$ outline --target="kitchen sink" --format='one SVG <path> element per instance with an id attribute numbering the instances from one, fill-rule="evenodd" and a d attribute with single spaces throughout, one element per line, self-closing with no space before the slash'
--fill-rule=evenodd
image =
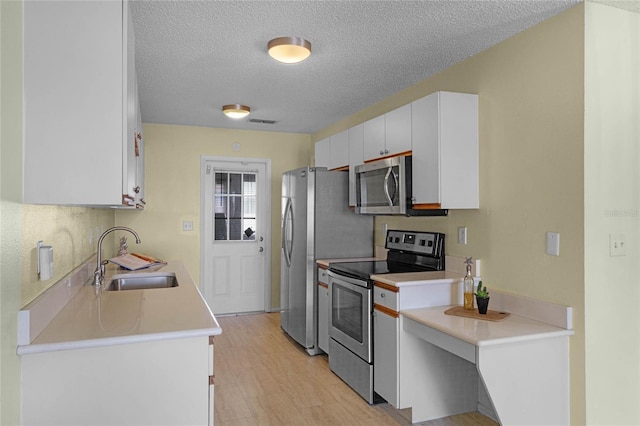
<path id="1" fill-rule="evenodd" d="M 119 291 L 141 289 L 156 289 L 178 287 L 178 282 L 174 273 L 137 273 L 135 274 L 129 274 L 115 275 L 104 290 L 110 291 Z"/>

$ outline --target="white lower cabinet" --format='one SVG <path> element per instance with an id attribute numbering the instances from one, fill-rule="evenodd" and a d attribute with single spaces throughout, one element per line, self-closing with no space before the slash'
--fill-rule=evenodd
<path id="1" fill-rule="evenodd" d="M 395 407 L 399 407 L 399 383 L 398 379 L 399 375 L 398 357 L 399 339 L 399 320 L 397 314 L 394 317 L 393 313 L 383 311 L 377 306 L 374 311 L 374 390 L 390 404 Z"/>
<path id="2" fill-rule="evenodd" d="M 29 354 L 21 356 L 21 407 L 22 425 L 200 425 L 213 424 L 213 346 L 208 336 L 196 337 Z"/>
<path id="3" fill-rule="evenodd" d="M 415 357 L 422 354 L 420 346 L 423 342 L 415 342 L 416 339 L 408 339 L 406 334 L 402 332 L 402 318 L 400 314 L 400 310 L 427 307 L 457 305 L 462 304 L 462 280 L 450 282 L 430 283 L 426 280 L 424 285 L 396 286 L 375 281 L 373 290 L 374 308 L 373 330 L 374 336 L 374 390 L 396 409 L 402 409 L 412 407 L 416 410 L 416 402 L 413 397 L 417 389 L 421 389 L 422 384 L 415 377 L 416 370 L 408 367 L 416 365 Z"/>
<path id="4" fill-rule="evenodd" d="M 317 289 L 318 311 L 318 348 L 328 354 L 329 352 L 329 296 L 328 283 L 327 270 L 322 268 L 318 268 L 318 282 Z"/>

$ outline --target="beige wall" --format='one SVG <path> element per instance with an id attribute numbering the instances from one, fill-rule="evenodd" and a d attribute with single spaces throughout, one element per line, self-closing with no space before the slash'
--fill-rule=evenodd
<path id="1" fill-rule="evenodd" d="M 144 124 L 145 155 L 146 207 L 144 212 L 120 211 L 116 212 L 116 224 L 133 227 L 140 235 L 142 242 L 135 250 L 168 260 L 179 259 L 183 261 L 196 282 L 200 282 L 200 166 L 201 156 L 271 158 L 272 177 L 271 181 L 272 229 L 271 254 L 271 307 L 280 307 L 280 220 L 281 174 L 287 170 L 308 165 L 310 157 L 310 138 L 308 134 L 248 131 L 212 128 L 150 124 Z M 194 230 L 190 232 L 181 231 L 183 220 L 194 221 Z M 239 144 L 239 151 L 233 149 L 233 144 Z"/>
<path id="2" fill-rule="evenodd" d="M 96 252 L 98 238 L 102 232 L 114 224 L 114 210 L 73 207 L 67 207 L 24 204 L 23 208 L 22 243 L 22 268 L 21 305 L 25 305 L 90 257 Z M 39 240 L 43 241 L 45 245 L 53 245 L 54 257 L 54 275 L 51 280 L 39 281 L 37 273 L 37 254 L 36 245 Z M 115 253 L 113 248 L 114 238 L 112 234 L 103 241 L 103 253 L 105 257 Z"/>
<path id="3" fill-rule="evenodd" d="M 640 261 L 640 223 L 640 127 L 638 123 L 640 115 L 640 14 L 598 4 L 586 3 L 585 62 L 585 311 L 589 314 L 586 318 L 586 415 L 588 424 L 640 424 L 640 309 Z M 609 257 L 609 236 L 612 232 L 624 234 L 626 238 L 627 255 L 622 257 Z"/>
<path id="4" fill-rule="evenodd" d="M 577 425 L 585 423 L 584 384 L 584 285 L 583 112 L 584 108 L 583 95 L 583 6 L 579 5 L 387 99 L 312 136 L 315 141 L 438 90 L 479 93 L 480 193 L 480 210 L 453 211 L 445 218 L 376 217 L 376 244 L 382 244 L 381 225 L 386 222 L 390 228 L 442 231 L 448 234 L 446 252 L 450 254 L 481 259 L 483 281 L 488 287 L 573 306 L 576 335 L 571 338 L 571 422 Z M 560 257 L 545 255 L 546 231 L 558 232 L 561 236 Z M 468 245 L 459 245 L 455 236 L 460 225 L 468 227 Z"/>

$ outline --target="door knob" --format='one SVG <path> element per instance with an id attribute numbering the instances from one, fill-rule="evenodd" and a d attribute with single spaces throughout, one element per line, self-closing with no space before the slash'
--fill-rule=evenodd
<path id="1" fill-rule="evenodd" d="M 259 249 L 259 252 L 263 252 L 264 250 L 263 246 L 262 248 L 261 246 Z"/>

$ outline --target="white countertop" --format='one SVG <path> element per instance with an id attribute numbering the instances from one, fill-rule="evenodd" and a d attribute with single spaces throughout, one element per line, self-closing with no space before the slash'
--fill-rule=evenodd
<path id="1" fill-rule="evenodd" d="M 450 315 L 443 313 L 452 306 L 445 306 L 441 307 L 401 310 L 400 314 L 405 317 L 476 346 L 485 346 L 562 336 L 574 335 L 574 331 L 558 327 L 512 314 L 501 321 L 489 321 Z"/>
<path id="2" fill-rule="evenodd" d="M 190 337 L 220 335 L 222 330 L 191 277 L 181 262 L 173 261 L 161 266 L 139 271 L 139 273 L 154 272 L 174 272 L 180 285 L 171 288 L 117 291 L 105 291 L 90 285 L 83 285 L 77 293 L 30 344 L 18 346 L 17 355 L 33 353 L 169 339 Z M 109 266 L 105 283 L 109 283 L 109 277 L 114 274 L 130 273 Z"/>
<path id="3" fill-rule="evenodd" d="M 462 281 L 464 278 L 464 274 L 448 271 L 431 271 L 429 272 L 413 272 L 390 274 L 372 275 L 371 279 L 375 281 L 398 287 L 411 286 L 430 284 L 434 284 L 453 283 Z"/>

